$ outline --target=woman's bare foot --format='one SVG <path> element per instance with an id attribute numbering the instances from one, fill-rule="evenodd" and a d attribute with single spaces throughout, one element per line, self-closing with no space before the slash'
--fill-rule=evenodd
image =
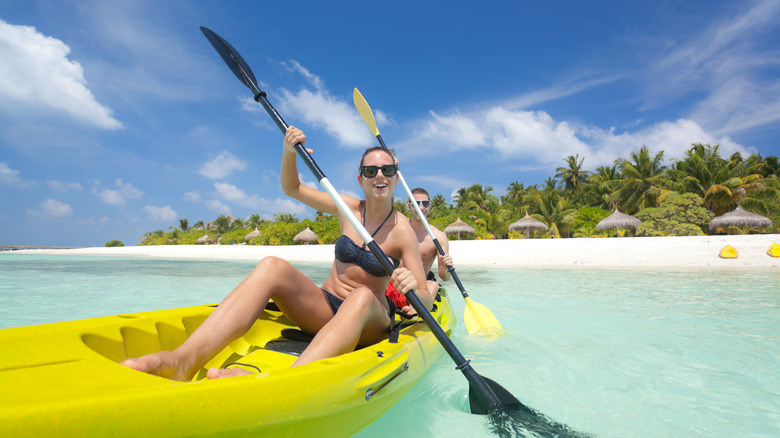
<path id="1" fill-rule="evenodd" d="M 231 368 L 227 369 L 215 368 L 210 368 L 207 372 L 207 379 L 216 379 L 228 377 L 232 377 L 253 374 L 255 374 L 247 370 L 240 368 Z"/>
<path id="2" fill-rule="evenodd" d="M 193 377 L 188 375 L 187 371 L 188 367 L 183 364 L 176 354 L 170 351 L 162 351 L 137 358 L 133 358 L 127 359 L 119 364 L 135 370 L 170 379 L 180 381 L 189 381 Z"/>

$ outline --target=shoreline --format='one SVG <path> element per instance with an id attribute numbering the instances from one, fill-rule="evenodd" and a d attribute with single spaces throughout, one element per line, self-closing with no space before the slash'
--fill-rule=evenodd
<path id="1" fill-rule="evenodd" d="M 780 258 L 768 256 L 767 251 L 772 243 L 780 243 L 780 234 L 761 234 L 757 235 L 729 235 L 707 236 L 595 238 L 543 239 L 481 240 L 450 241 L 450 250 L 456 266 L 515 267 L 545 267 L 564 268 L 568 267 L 633 268 L 739 268 L 743 269 L 780 267 Z M 0 254 L 70 255 L 240 261 L 257 261 L 266 256 L 276 256 L 292 262 L 330 264 L 333 260 L 333 244 L 325 245 L 264 246 L 234 245 L 180 245 L 76 248 L 72 249 L 45 249 L 4 251 Z M 740 255 L 734 259 L 723 259 L 718 256 L 720 251 L 726 244 L 736 248 Z"/>

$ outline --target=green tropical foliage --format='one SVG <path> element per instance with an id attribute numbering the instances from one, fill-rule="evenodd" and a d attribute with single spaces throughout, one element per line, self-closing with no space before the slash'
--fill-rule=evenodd
<path id="1" fill-rule="evenodd" d="M 723 158 L 719 145 L 695 143 L 687 150 L 683 158 L 665 164 L 663 150 L 654 154 L 644 146 L 609 165 L 601 166 L 592 171 L 582 168 L 585 158 L 575 154 L 564 158 L 564 165 L 556 169 L 556 174 L 538 185 L 527 185 L 519 181 L 510 182 L 502 196 L 496 196 L 493 186 L 478 184 L 459 188 L 453 194 L 453 204 L 448 203 L 442 194 L 432 194 L 429 222 L 442 231 L 459 218 L 476 230 L 474 234 L 461 234 L 461 239 L 491 239 L 524 238 L 526 234 L 508 231 L 508 226 L 528 213 L 549 226 L 548 232 L 536 232 L 534 237 L 605 237 L 614 233 L 595 232 L 595 226 L 616 208 L 643 221 L 636 231 L 636 236 L 693 235 L 709 233 L 708 224 L 712 217 L 731 211 L 739 205 L 744 209 L 771 218 L 775 226 L 762 232 L 777 232 L 780 221 L 780 162 L 776 156 L 763 157 L 757 154 L 744 158 L 739 153 Z M 146 233 L 140 238 L 140 245 L 196 244 L 199 239 L 208 234 L 208 244 L 291 245 L 295 235 L 308 227 L 317 234 L 320 244 L 334 243 L 341 234 L 337 217 L 317 211 L 312 219 L 299 220 L 294 214 L 278 213 L 270 220 L 262 219 L 259 214 L 252 214 L 245 219 L 222 215 L 207 223 L 200 220 L 189 226 L 189 219 L 179 219 L 178 225 Z M 410 217 L 405 198 L 395 200 L 395 208 Z M 261 234 L 248 242 L 243 238 L 256 228 Z M 728 230 L 733 233 L 749 233 L 757 230 L 747 228 Z"/>
<path id="2" fill-rule="evenodd" d="M 659 207 L 645 209 L 636 214 L 637 218 L 643 221 L 636 229 L 636 236 L 685 236 L 704 235 L 707 227 L 713 216 L 712 212 L 703 207 L 704 201 L 699 195 L 692 193 L 672 194 L 666 197 Z"/>

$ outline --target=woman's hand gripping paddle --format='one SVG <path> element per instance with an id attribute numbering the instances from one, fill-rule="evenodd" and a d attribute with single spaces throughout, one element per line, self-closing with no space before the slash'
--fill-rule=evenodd
<path id="1" fill-rule="evenodd" d="M 502 336 L 505 332 L 494 314 L 485 306 L 475 302 L 468 295 L 458 277 L 453 266 L 447 267 L 467 304 L 464 310 L 464 320 L 468 333 L 495 337 Z M 378 130 L 372 110 L 358 89 L 354 87 L 353 94 L 353 99 L 355 106 L 369 129 L 384 149 L 388 149 Z M 440 255 L 445 256 L 444 251 L 429 225 L 427 219 L 422 213 L 414 198 L 413 194 L 399 170 L 398 175 L 412 205 L 436 247 Z"/>
<path id="2" fill-rule="evenodd" d="M 536 415 L 534 411 L 525 406 L 500 385 L 478 374 L 456 348 L 454 344 L 413 291 L 408 291 L 406 297 L 440 343 L 456 364 L 470 384 L 469 397 L 471 412 L 475 414 L 490 414 L 494 415 L 509 412 L 527 412 Z M 288 126 L 267 99 L 267 94 L 258 87 L 257 82 L 250 68 L 240 55 L 229 43 L 212 31 L 204 27 L 200 27 L 201 31 L 241 82 L 253 92 L 255 100 L 263 106 L 282 132 L 286 132 Z M 303 160 L 324 189 L 360 236 L 389 275 L 393 272 L 394 268 L 378 245 L 358 220 L 324 175 L 305 148 L 300 143 L 294 146 L 297 153 Z"/>

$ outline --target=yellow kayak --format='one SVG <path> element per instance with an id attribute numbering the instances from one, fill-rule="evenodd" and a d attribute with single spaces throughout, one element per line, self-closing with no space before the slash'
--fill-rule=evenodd
<path id="1" fill-rule="evenodd" d="M 410 390 L 444 351 L 424 322 L 405 322 L 396 343 L 386 341 L 336 357 L 293 368 L 289 367 L 305 344 L 289 320 L 270 305 L 246 334 L 233 342 L 209 362 L 191 382 L 177 382 L 135 371 L 117 364 L 126 358 L 176 348 L 201 324 L 214 309 L 214 304 L 175 309 L 136 313 L 0 330 L 0 436 L 50 437 L 57 436 L 189 436 L 212 435 L 227 436 L 320 437 L 353 435 L 379 417 Z M 206 368 L 244 365 L 253 375 L 212 380 L 205 379 Z M 453 325 L 452 313 L 445 291 L 440 289 L 441 300 L 432 313 L 449 336 Z"/>

